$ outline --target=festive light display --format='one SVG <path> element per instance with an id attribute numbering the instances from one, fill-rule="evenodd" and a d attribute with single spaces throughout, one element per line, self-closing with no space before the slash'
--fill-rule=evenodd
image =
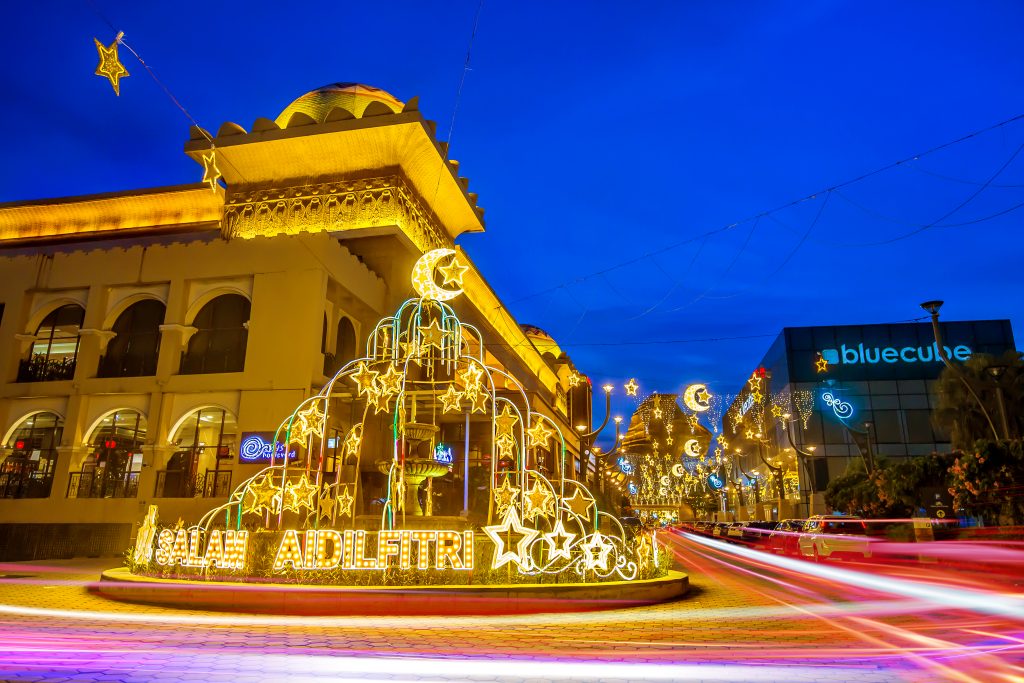
<path id="1" fill-rule="evenodd" d="M 639 386 L 635 379 L 630 379 L 624 387 L 627 396 L 637 396 L 638 392 Z"/>
<path id="2" fill-rule="evenodd" d="M 202 155 L 202 159 L 204 167 L 204 172 L 202 182 L 209 184 L 211 191 L 216 191 L 218 184 L 218 180 L 222 175 L 216 164 L 216 151 L 212 149 L 209 155 Z"/>
<path id="3" fill-rule="evenodd" d="M 823 356 L 819 355 L 817 360 L 815 361 L 816 371 L 818 373 L 824 373 L 828 371 L 829 365 L 828 360 Z"/>
<path id="4" fill-rule="evenodd" d="M 683 397 L 684 404 L 692 411 L 699 413 L 707 411 L 710 407 L 709 401 L 710 395 L 705 384 L 697 384 L 692 384 L 686 388 Z"/>
<path id="5" fill-rule="evenodd" d="M 130 75 L 128 71 L 119 60 L 118 51 L 118 46 L 124 34 L 119 32 L 109 47 L 104 46 L 99 40 L 94 38 L 94 42 L 99 56 L 100 61 L 95 72 L 96 75 L 102 76 L 108 79 L 117 96 L 119 96 L 119 79 Z"/>
<path id="6" fill-rule="evenodd" d="M 800 389 L 793 392 L 793 400 L 804 429 L 807 429 L 810 417 L 813 411 L 814 398 L 813 391 Z"/>

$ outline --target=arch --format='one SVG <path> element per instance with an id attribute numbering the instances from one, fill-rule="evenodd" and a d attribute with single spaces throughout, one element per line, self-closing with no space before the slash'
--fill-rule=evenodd
<path id="1" fill-rule="evenodd" d="M 51 411 L 35 411 L 23 417 L 8 432 L 8 436 L 3 445 L 10 452 L 0 465 L 0 498 L 44 498 L 49 496 L 57 461 L 57 449 L 63 433 L 64 417 Z"/>
<path id="2" fill-rule="evenodd" d="M 57 298 L 48 299 L 35 311 L 31 315 L 24 329 L 26 334 L 35 334 L 37 329 L 42 323 L 44 319 L 54 311 L 64 306 L 71 305 L 76 305 L 80 307 L 84 310 L 86 302 L 69 296 L 55 297 Z"/>
<path id="3" fill-rule="evenodd" d="M 220 460 L 231 456 L 235 452 L 238 433 L 237 417 L 230 411 L 221 407 L 200 407 L 189 411 L 177 421 L 170 435 L 170 442 L 174 447 L 157 476 L 156 497 L 192 497 L 198 495 L 215 496 L 226 495 L 230 486 L 231 470 L 220 470 Z"/>
<path id="4" fill-rule="evenodd" d="M 156 371 L 161 339 L 160 327 L 164 321 L 166 308 L 162 301 L 151 298 L 144 298 L 126 307 L 118 317 L 111 330 L 117 335 L 109 342 L 105 353 L 100 359 L 98 377 L 130 377 L 155 375 Z"/>
<path id="5" fill-rule="evenodd" d="M 328 316 L 325 311 L 323 318 L 322 326 L 321 345 L 321 353 L 326 353 L 327 346 L 328 340 Z"/>
<path id="6" fill-rule="evenodd" d="M 198 330 L 189 340 L 186 352 L 182 356 L 180 370 L 181 374 L 198 374 L 228 372 L 240 372 L 244 370 L 248 333 L 248 324 L 251 312 L 251 301 L 241 294 L 230 293 L 217 296 L 209 300 L 196 314 L 191 323 Z"/>
<path id="7" fill-rule="evenodd" d="M 80 344 L 80 331 L 85 313 L 84 308 L 77 303 L 67 303 L 52 309 L 40 322 L 33 332 L 35 338 L 29 350 L 27 358 L 23 358 L 19 365 L 17 381 L 22 382 L 65 380 L 73 378 Z"/>
<path id="8" fill-rule="evenodd" d="M 6 445 L 12 438 L 17 429 L 31 417 L 43 413 L 49 413 L 55 415 L 63 423 L 65 416 L 53 410 L 41 409 L 27 412 L 18 419 L 13 422 L 4 435 L 3 439 L 0 444 L 6 447 Z"/>
<path id="9" fill-rule="evenodd" d="M 357 350 L 357 338 L 355 326 L 351 320 L 347 316 L 341 315 L 338 322 L 335 340 L 335 361 L 339 368 L 343 366 L 350 361 L 356 358 Z"/>
<path id="10" fill-rule="evenodd" d="M 146 441 L 148 425 L 145 414 L 134 408 L 119 408 L 105 413 L 90 426 L 86 442 L 89 450 L 72 469 L 68 490 L 69 497 L 86 498 L 128 498 L 137 496 L 139 478 L 143 464 L 143 447 Z"/>
<path id="11" fill-rule="evenodd" d="M 102 329 L 108 330 L 112 329 L 119 317 L 129 308 L 140 302 L 149 300 L 161 303 L 166 309 L 166 300 L 149 292 L 139 292 L 126 296 L 118 301 L 107 312 L 104 320 Z"/>
<path id="12" fill-rule="evenodd" d="M 185 325 L 192 325 L 199 312 L 210 302 L 219 297 L 227 295 L 237 295 L 251 302 L 250 292 L 240 287 L 229 285 L 221 285 L 204 292 L 189 304 L 185 317 Z"/>

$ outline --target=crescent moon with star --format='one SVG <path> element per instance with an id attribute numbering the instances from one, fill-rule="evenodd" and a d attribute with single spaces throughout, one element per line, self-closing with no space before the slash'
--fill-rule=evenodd
<path id="1" fill-rule="evenodd" d="M 695 458 L 700 458 L 699 442 L 695 439 L 688 439 L 684 445 L 684 452 L 688 457 Z"/>
<path id="2" fill-rule="evenodd" d="M 709 399 L 711 395 L 704 384 L 697 383 L 689 385 L 685 391 L 683 398 L 684 404 L 690 409 L 695 412 L 706 412 L 710 407 Z"/>
<path id="3" fill-rule="evenodd" d="M 674 476 L 679 477 L 683 477 L 684 469 L 681 463 L 677 463 L 672 466 L 672 472 Z"/>
<path id="4" fill-rule="evenodd" d="M 459 289 L 452 290 L 439 287 L 434 278 L 434 272 L 440 259 L 457 254 L 453 249 L 435 249 L 425 253 L 417 260 L 412 273 L 412 285 L 418 295 L 424 299 L 440 301 L 448 301 L 460 295 L 463 290 Z M 440 270 L 456 273 L 452 276 L 445 272 L 445 281 L 461 285 L 462 274 L 467 268 L 458 264 L 456 260 L 452 259 L 451 263 Z"/>

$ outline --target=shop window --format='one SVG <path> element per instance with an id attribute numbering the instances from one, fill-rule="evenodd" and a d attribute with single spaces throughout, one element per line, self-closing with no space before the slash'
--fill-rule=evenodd
<path id="1" fill-rule="evenodd" d="M 159 327 L 164 321 L 165 307 L 162 302 L 155 300 L 143 300 L 131 305 L 117 318 L 112 331 L 117 334 L 109 343 L 106 354 L 101 358 L 98 375 L 102 377 L 127 377 L 156 375 L 156 370 L 161 336 Z"/>
<path id="2" fill-rule="evenodd" d="M 90 451 L 79 471 L 70 473 L 67 496 L 71 498 L 135 498 L 138 491 L 138 483 L 143 461 L 142 447 L 146 440 L 147 420 L 142 414 L 134 410 L 118 410 L 104 417 L 94 429 L 88 440 Z"/>
<path id="3" fill-rule="evenodd" d="M 63 427 L 63 418 L 53 413 L 44 412 L 32 415 L 21 421 L 5 445 L 6 456 L 0 466 L 0 498 L 44 498 L 49 496 L 57 458 L 57 447 L 61 439 Z"/>
<path id="4" fill-rule="evenodd" d="M 247 324 L 250 318 L 251 304 L 245 297 L 235 294 L 226 294 L 211 300 L 198 313 L 191 324 L 199 330 L 190 338 L 187 350 L 182 357 L 180 372 L 184 374 L 239 372 L 244 370 L 247 341 Z"/>
<path id="5" fill-rule="evenodd" d="M 229 412 L 220 408 L 203 408 L 192 413 L 181 422 L 172 438 L 175 449 L 164 469 L 158 471 L 155 496 L 173 498 L 204 496 L 209 498 L 229 495 L 231 484 L 231 470 L 223 469 L 222 465 L 234 458 L 236 453 L 237 425 L 235 417 Z"/>
<path id="6" fill-rule="evenodd" d="M 36 336 L 28 357 L 22 360 L 19 366 L 17 381 L 22 382 L 61 380 L 73 379 L 80 339 L 79 333 L 84 317 L 84 309 L 76 304 L 69 304 L 57 308 L 46 316 L 35 332 Z"/>

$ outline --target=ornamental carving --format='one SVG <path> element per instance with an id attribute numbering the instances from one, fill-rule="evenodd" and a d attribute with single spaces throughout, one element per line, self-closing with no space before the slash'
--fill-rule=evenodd
<path id="1" fill-rule="evenodd" d="M 393 225 L 399 227 L 421 251 L 452 246 L 452 241 L 431 211 L 422 205 L 400 177 L 390 176 L 380 178 L 309 185 L 294 188 L 247 190 L 229 193 L 224 208 L 224 229 L 226 237 L 248 239 L 263 236 L 320 232 L 333 232 Z"/>

